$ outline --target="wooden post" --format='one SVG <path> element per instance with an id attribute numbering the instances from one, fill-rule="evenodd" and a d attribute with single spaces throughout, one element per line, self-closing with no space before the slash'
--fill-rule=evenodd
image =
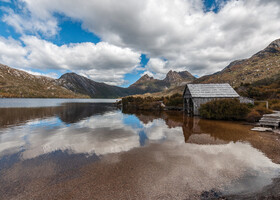
<path id="1" fill-rule="evenodd" d="M 266 108 L 269 109 L 268 102 L 267 100 L 266 103 Z"/>

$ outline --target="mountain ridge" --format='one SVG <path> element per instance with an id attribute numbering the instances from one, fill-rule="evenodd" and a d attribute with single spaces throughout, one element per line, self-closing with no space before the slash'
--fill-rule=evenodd
<path id="1" fill-rule="evenodd" d="M 126 88 L 106 84 L 101 82 L 97 82 L 72 72 L 64 74 L 58 79 L 54 79 L 49 77 L 43 76 L 33 75 L 21 70 L 15 69 L 5 65 L 0 64 L 0 97 L 16 97 L 25 98 L 29 97 L 36 98 L 87 98 L 116 98 L 130 95 L 157 92 L 170 88 L 173 85 L 168 81 L 155 79 L 147 75 L 142 76 L 138 81 Z M 187 80 L 183 76 L 189 72 L 180 72 L 182 76 L 178 81 Z"/>
<path id="2" fill-rule="evenodd" d="M 93 98 L 104 98 L 104 97 L 108 98 L 112 98 L 124 96 L 128 95 L 126 89 L 121 87 L 109 85 L 107 84 L 94 81 L 85 77 L 72 72 L 73 73 L 68 73 L 64 74 L 58 79 L 57 80 L 58 84 L 76 93 L 87 95 Z"/>
<path id="3" fill-rule="evenodd" d="M 277 39 L 269 44 L 267 47 L 253 55 L 251 57 L 246 59 L 236 60 L 232 62 L 222 70 L 213 74 L 204 76 L 194 81 L 194 83 L 230 83 L 233 87 L 237 87 L 242 84 L 249 83 L 249 84 L 263 79 L 268 78 L 272 75 L 278 73 L 280 68 L 280 39 Z"/>
<path id="4" fill-rule="evenodd" d="M 187 71 L 178 72 L 170 70 L 166 75 L 166 76 L 163 80 L 153 78 L 146 74 L 144 75 L 137 81 L 129 87 L 127 88 L 131 89 L 135 88 L 139 90 L 140 88 L 142 94 L 147 93 L 152 93 L 164 91 L 171 88 L 184 84 L 189 83 L 196 79 L 196 78 Z"/>
<path id="5" fill-rule="evenodd" d="M 173 75 L 176 74 L 177 79 L 168 79 L 170 74 L 167 74 L 165 79 L 161 80 L 153 78 L 146 74 L 141 77 L 133 84 L 126 88 L 115 86 L 108 85 L 104 83 L 96 82 L 92 80 L 74 73 L 68 73 L 61 76 L 58 80 L 59 84 L 68 89 L 74 92 L 76 92 L 96 98 L 113 98 L 126 96 L 131 95 L 148 93 L 159 92 L 174 86 L 175 85 L 179 85 L 183 82 L 190 82 L 196 78 L 186 71 L 180 72 L 171 71 Z"/>

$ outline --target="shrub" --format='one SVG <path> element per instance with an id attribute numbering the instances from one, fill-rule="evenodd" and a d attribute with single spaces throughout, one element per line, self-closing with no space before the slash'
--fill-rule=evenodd
<path id="1" fill-rule="evenodd" d="M 250 110 L 247 105 L 239 102 L 239 100 L 235 99 L 224 99 L 220 100 L 215 100 L 202 105 L 199 110 L 201 117 L 209 119 L 230 120 L 241 120 L 245 119 Z"/>
<path id="2" fill-rule="evenodd" d="M 182 94 L 176 93 L 171 96 L 153 97 L 149 96 L 145 97 L 137 97 L 133 96 L 123 97 L 122 100 L 122 104 L 124 109 L 143 110 L 161 110 L 163 109 L 162 105 L 162 101 L 166 106 L 183 107 L 183 98 Z"/>
<path id="3" fill-rule="evenodd" d="M 270 114 L 272 113 L 272 110 L 268 109 L 267 108 L 260 105 L 259 105 L 255 107 L 255 110 L 261 114 L 259 115 Z"/>
<path id="4" fill-rule="evenodd" d="M 170 106 L 183 107 L 183 96 L 181 94 L 177 93 L 169 97 L 166 97 L 166 101 L 165 99 L 164 103 L 166 106 Z"/>
<path id="5" fill-rule="evenodd" d="M 278 104 L 274 104 L 270 107 L 274 110 L 280 111 L 280 103 L 276 103 Z"/>
<path id="6" fill-rule="evenodd" d="M 261 116 L 259 112 L 255 110 L 253 110 L 247 115 L 246 120 L 246 121 L 251 122 L 256 122 L 260 120 L 261 118 Z"/>

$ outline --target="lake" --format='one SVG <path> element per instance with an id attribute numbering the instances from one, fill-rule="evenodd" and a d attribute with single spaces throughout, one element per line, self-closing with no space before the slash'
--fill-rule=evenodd
<path id="1" fill-rule="evenodd" d="M 85 100 L 37 99 L 0 99 L 0 199 L 208 199 L 222 197 L 233 199 L 249 198 L 258 196 L 279 194 L 280 183 L 279 179 L 280 171 L 280 136 L 274 134 L 251 132 L 251 125 L 245 125 L 240 122 L 208 121 L 195 117 L 189 117 L 178 111 L 154 112 L 144 112 L 122 111 L 112 104 L 116 100 Z"/>

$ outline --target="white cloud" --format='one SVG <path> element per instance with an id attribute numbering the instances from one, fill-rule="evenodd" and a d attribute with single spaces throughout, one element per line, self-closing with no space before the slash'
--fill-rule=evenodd
<path id="1" fill-rule="evenodd" d="M 108 83 L 119 84 L 123 82 L 124 74 L 135 68 L 136 52 L 141 52 L 146 54 L 151 58 L 146 70 L 157 78 L 161 78 L 171 69 L 179 71 L 188 70 L 194 74 L 202 75 L 212 73 L 222 69 L 234 60 L 248 57 L 262 49 L 272 41 L 279 38 L 280 22 L 280 4 L 278 0 L 263 1 L 259 0 L 231 0 L 227 2 L 220 0 L 216 1 L 219 5 L 219 13 L 209 12 L 205 13 L 202 1 L 192 0 L 167 0 L 163 1 L 157 0 L 122 0 L 121 2 L 113 0 L 93 0 L 89 1 L 83 0 L 79 1 L 71 0 L 22 0 L 23 11 L 19 14 L 7 9 L 3 19 L 21 33 L 34 33 L 38 32 L 48 36 L 56 35 L 59 31 L 57 20 L 54 15 L 60 14 L 81 22 L 83 28 L 98 35 L 104 42 L 96 45 L 88 43 L 76 44 L 65 46 L 57 46 L 45 41 L 35 39 L 31 37 L 24 37 L 23 41 L 28 43 L 28 48 L 32 50 L 28 60 L 35 66 L 35 64 L 73 70 L 99 81 L 103 80 Z M 100 55 L 94 52 L 101 51 Z M 130 67 L 126 66 L 129 62 Z"/>
<path id="2" fill-rule="evenodd" d="M 160 79 L 164 78 L 164 77 L 166 74 L 166 66 L 168 62 L 158 58 L 151 58 L 148 63 L 146 67 L 146 69 L 147 69 L 149 73 L 154 73 L 156 74 L 156 78 L 160 78 Z"/>
<path id="3" fill-rule="evenodd" d="M 7 39 L 0 36 L 0 62 L 4 64 L 15 66 L 24 66 L 26 63 L 26 59 L 25 61 L 24 57 L 27 53 L 27 51 L 22 45 L 19 41 L 14 40 L 13 38 L 9 38 Z"/>
<path id="4" fill-rule="evenodd" d="M 2 21 L 13 27 L 18 33 L 22 34 L 29 33 L 34 34 L 41 33 L 46 36 L 49 37 L 56 35 L 58 33 L 59 29 L 57 21 L 54 17 L 50 16 L 49 18 L 45 19 L 40 19 L 29 15 L 28 12 L 24 12 L 20 14 L 15 13 L 12 9 L 2 9 L 5 13 L 2 18 Z"/>
<path id="5" fill-rule="evenodd" d="M 54 73 L 55 72 L 45 73 L 35 72 L 31 70 L 21 69 L 22 70 L 30 74 L 38 76 L 45 76 L 50 77 L 55 79 L 59 78 L 58 74 Z"/>
<path id="6" fill-rule="evenodd" d="M 32 15 L 38 18 L 46 20 L 55 13 L 61 13 L 76 20 L 80 20 L 84 29 L 86 29 L 96 34 L 109 43 L 130 48 L 138 52 L 142 52 L 147 54 L 152 58 L 157 59 L 164 58 L 168 60 L 165 66 L 160 65 L 157 67 L 152 65 L 149 69 L 159 77 L 170 69 L 176 70 L 189 69 L 192 73 L 201 75 L 214 72 L 223 68 L 233 60 L 250 56 L 266 46 L 273 40 L 279 38 L 280 19 L 280 8 L 279 1 L 243 0 L 232 0 L 219 6 L 220 10 L 218 14 L 211 12 L 205 13 L 202 1 L 168 0 L 163 1 L 155 0 L 145 0 L 141 1 L 133 0 L 123 0 L 122 2 L 111 0 L 97 1 L 99 0 L 85 1 L 63 0 L 25 0 L 28 9 Z"/>
<path id="7" fill-rule="evenodd" d="M 24 36 L 20 39 L 24 42 L 24 47 L 20 42 L 10 39 L 0 38 L 0 62 L 11 66 L 28 70 L 28 68 L 34 68 L 43 70 L 48 69 L 69 70 L 85 76 L 96 81 L 100 81 L 115 85 L 119 85 L 123 83 L 123 79 L 124 75 L 136 69 L 140 61 L 140 54 L 135 52 L 128 48 L 123 48 L 103 42 L 97 44 L 89 43 L 80 43 L 58 46 L 50 42 L 38 38 L 34 36 Z M 48 76 L 53 76 L 56 74 L 44 74 Z"/>
<path id="8" fill-rule="evenodd" d="M 122 83 L 124 75 L 130 72 L 137 67 L 140 61 L 140 54 L 134 52 L 128 48 L 123 48 L 103 42 L 97 44 L 89 43 L 80 43 L 58 46 L 52 43 L 39 39 L 36 37 L 25 36 L 22 39 L 29 53 L 27 57 L 28 62 L 31 67 L 46 68 L 67 69 L 91 78 L 96 81 L 103 81 L 114 85 Z"/>

